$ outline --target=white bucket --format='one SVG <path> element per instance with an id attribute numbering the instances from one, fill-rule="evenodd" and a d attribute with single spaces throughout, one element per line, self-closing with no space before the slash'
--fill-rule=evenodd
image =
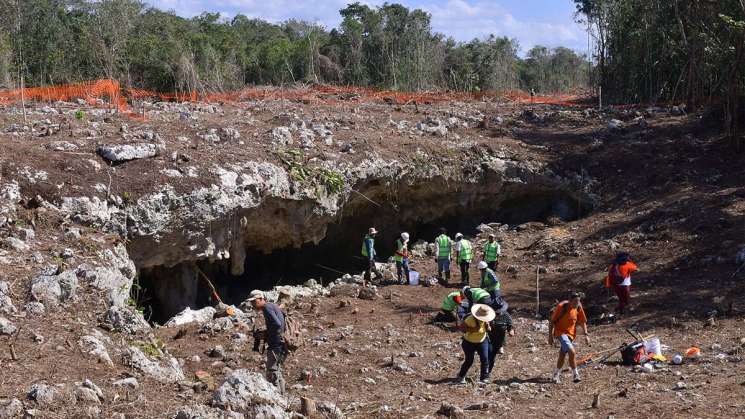
<path id="1" fill-rule="evenodd" d="M 414 286 L 419 285 L 419 272 L 411 270 L 410 272 L 409 270 L 409 285 L 410 285 Z"/>
<path id="2" fill-rule="evenodd" d="M 644 345 L 645 349 L 648 353 L 653 353 L 656 355 L 662 355 L 661 350 L 661 346 L 659 338 L 655 337 L 651 338 L 651 339 L 644 341 Z"/>

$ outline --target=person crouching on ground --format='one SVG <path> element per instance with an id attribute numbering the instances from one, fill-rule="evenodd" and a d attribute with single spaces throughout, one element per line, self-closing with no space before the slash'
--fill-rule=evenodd
<path id="1" fill-rule="evenodd" d="M 580 382 L 580 378 L 576 363 L 576 352 L 573 343 L 576 337 L 576 325 L 580 324 L 583 330 L 587 344 L 590 345 L 590 340 L 587 327 L 587 319 L 581 303 L 582 294 L 575 292 L 570 295 L 570 300 L 561 302 L 553 311 L 549 325 L 549 334 L 548 339 L 549 345 L 553 346 L 555 337 L 559 339 L 560 345 L 560 350 L 556 366 L 553 377 L 553 381 L 557 384 L 561 382 L 561 372 L 564 365 L 565 356 L 569 358 L 569 364 L 573 372 L 573 378 L 574 382 Z"/>
<path id="2" fill-rule="evenodd" d="M 259 290 L 252 290 L 248 299 L 254 310 L 262 312 L 266 321 L 265 341 L 267 345 L 266 358 L 266 379 L 277 387 L 282 394 L 285 394 L 285 383 L 282 376 L 281 367 L 287 355 L 283 338 L 283 334 L 285 327 L 285 320 L 284 315 L 281 310 L 276 304 L 268 303 L 263 292 Z"/>
<path id="3" fill-rule="evenodd" d="M 458 290 L 450 293 L 443 299 L 441 310 L 434 319 L 435 322 L 455 322 L 457 327 L 461 323 L 458 314 L 458 309 L 461 305 L 463 301 L 463 296 L 462 291 Z"/>
<path id="4" fill-rule="evenodd" d="M 621 252 L 616 255 L 614 262 L 610 265 L 606 282 L 606 287 L 614 287 L 615 292 L 618 297 L 619 301 L 616 311 L 620 315 L 625 314 L 625 310 L 630 302 L 631 274 L 638 270 L 637 265 L 630 259 L 630 255 L 625 252 Z"/>
<path id="5" fill-rule="evenodd" d="M 493 301 L 491 306 L 494 310 L 496 314 L 495 319 L 491 322 L 489 334 L 490 347 L 489 350 L 489 374 L 492 372 L 497 354 L 504 354 L 504 346 L 506 342 L 507 333 L 514 337 L 514 332 L 512 319 L 507 310 L 509 306 L 503 298 L 499 297 Z"/>
<path id="6" fill-rule="evenodd" d="M 458 375 L 456 383 L 465 384 L 468 371 L 473 363 L 475 353 L 478 353 L 480 361 L 480 375 L 479 384 L 487 384 L 489 381 L 488 361 L 489 343 L 487 337 L 490 328 L 489 323 L 494 319 L 496 314 L 492 308 L 484 304 L 476 304 L 471 309 L 471 314 L 463 320 L 462 327 L 464 331 L 461 345 L 464 352 L 465 358 Z"/>

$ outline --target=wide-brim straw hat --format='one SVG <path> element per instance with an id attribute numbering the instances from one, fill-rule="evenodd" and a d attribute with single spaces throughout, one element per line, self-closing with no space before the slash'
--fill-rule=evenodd
<path id="1" fill-rule="evenodd" d="M 370 227 L 372 228 L 369 228 L 368 233 L 369 234 L 377 234 L 378 232 L 374 227 Z"/>
<path id="2" fill-rule="evenodd" d="M 471 314 L 477 319 L 484 322 L 489 322 L 495 319 L 496 313 L 491 307 L 485 304 L 474 304 L 471 309 Z"/>

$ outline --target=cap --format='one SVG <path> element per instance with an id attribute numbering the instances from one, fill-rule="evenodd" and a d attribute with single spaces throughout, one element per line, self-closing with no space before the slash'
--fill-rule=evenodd
<path id="1" fill-rule="evenodd" d="M 497 236 L 493 233 L 491 233 L 487 235 L 489 236 L 487 237 L 491 238 L 495 238 Z"/>
<path id="2" fill-rule="evenodd" d="M 570 299 L 579 298 L 581 298 L 580 299 L 584 297 L 584 295 L 582 292 L 574 291 L 570 294 Z"/>
<path id="3" fill-rule="evenodd" d="M 457 295 L 453 297 L 453 300 L 458 304 L 460 304 L 462 302 L 463 298 L 461 295 Z"/>
<path id="4" fill-rule="evenodd" d="M 250 295 L 247 301 L 253 301 L 257 299 L 265 299 L 265 295 L 263 291 L 259 290 L 255 290 L 251 291 Z"/>
<path id="5" fill-rule="evenodd" d="M 461 233 L 457 233 L 455 236 L 456 239 L 464 237 L 463 236 L 463 234 Z"/>
<path id="6" fill-rule="evenodd" d="M 371 234 L 377 234 L 378 232 L 374 227 L 370 227 L 372 228 L 369 228 L 368 233 Z"/>
<path id="7" fill-rule="evenodd" d="M 486 262 L 484 261 L 480 261 L 478 264 L 478 269 L 481 270 L 486 269 L 488 266 Z"/>
<path id="8" fill-rule="evenodd" d="M 404 240 L 409 240 L 409 234 L 407 232 L 403 232 L 401 235 L 401 238 Z"/>

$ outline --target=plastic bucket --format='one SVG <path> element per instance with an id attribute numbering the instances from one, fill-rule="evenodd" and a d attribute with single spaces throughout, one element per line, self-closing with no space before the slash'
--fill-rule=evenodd
<path id="1" fill-rule="evenodd" d="M 644 345 L 645 349 L 648 353 L 652 353 L 656 355 L 662 355 L 661 348 L 661 346 L 659 338 L 655 337 L 651 338 L 651 339 L 644 341 Z"/>
<path id="2" fill-rule="evenodd" d="M 413 271 L 409 271 L 409 285 L 410 285 L 414 286 L 419 285 L 419 272 L 415 271 L 411 270 Z"/>

